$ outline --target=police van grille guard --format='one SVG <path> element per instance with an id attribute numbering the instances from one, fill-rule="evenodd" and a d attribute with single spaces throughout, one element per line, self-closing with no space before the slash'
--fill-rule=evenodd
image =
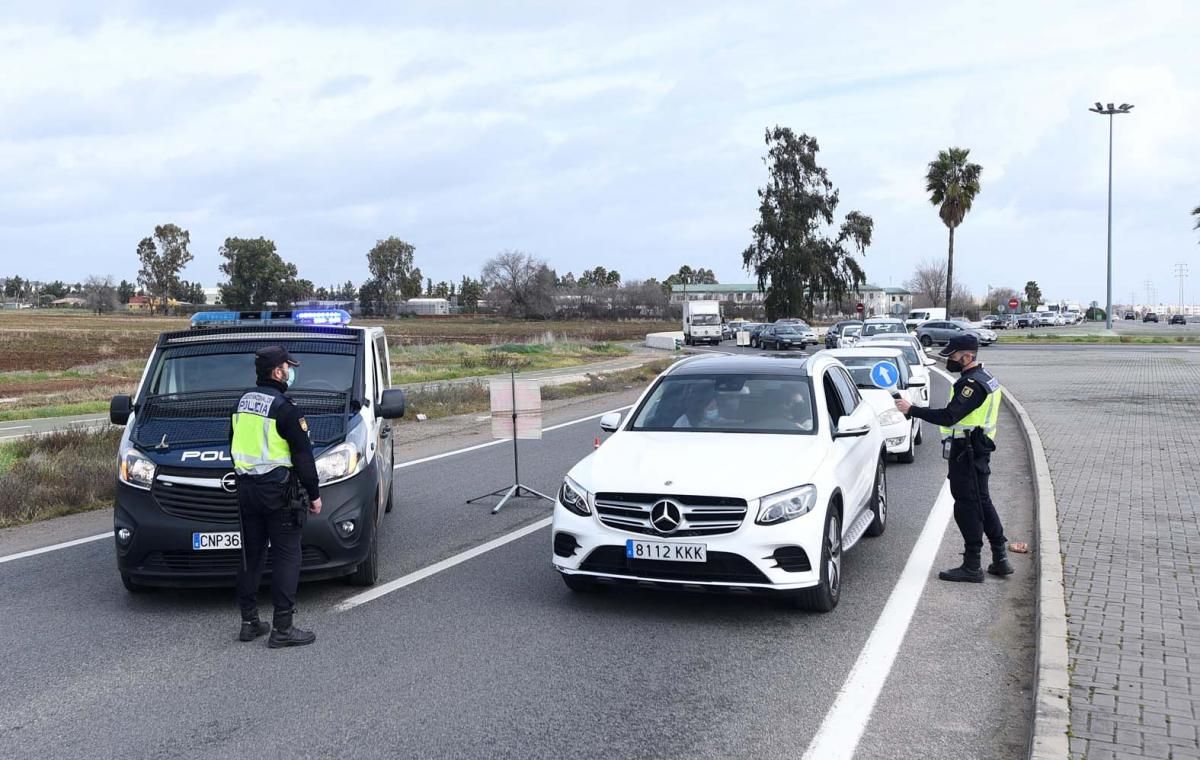
<path id="1" fill-rule="evenodd" d="M 239 390 L 158 395 L 147 398 L 138 409 L 136 427 L 132 435 L 133 441 L 149 451 L 157 448 L 165 440 L 167 448 L 208 443 L 228 443 L 232 415 L 243 392 Z M 345 434 L 350 400 L 345 393 L 296 391 L 288 394 L 302 411 L 308 424 L 310 437 L 314 444 L 324 445 L 340 440 Z"/>

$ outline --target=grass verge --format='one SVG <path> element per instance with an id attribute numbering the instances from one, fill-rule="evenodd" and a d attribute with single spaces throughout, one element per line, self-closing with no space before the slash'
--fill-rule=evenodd
<path id="1" fill-rule="evenodd" d="M 45 406 L 11 409 L 0 411 L 0 422 L 28 419 L 79 415 L 103 412 L 109 410 L 110 400 L 96 400 L 72 403 Z"/>
<path id="2" fill-rule="evenodd" d="M 1200 336 L 1145 336 L 1123 335 L 1114 336 L 1088 335 L 1063 335 L 1029 333 L 1020 335 L 1010 334 L 999 335 L 997 342 L 1001 344 L 1041 344 L 1054 343 L 1077 344 L 1153 344 L 1157 345 L 1186 344 L 1200 344 Z"/>
<path id="3" fill-rule="evenodd" d="M 533 342 L 529 343 L 508 343 L 492 346 L 458 343 L 423 345 L 393 346 L 391 350 L 392 378 L 394 384 L 422 383 L 499 374 L 513 368 L 520 372 L 565 368 L 625 356 L 631 352 L 627 347 L 607 342 L 587 343 L 569 342 Z"/>
<path id="4" fill-rule="evenodd" d="M 115 471 L 116 453 L 122 431 L 118 427 L 97 431 L 66 431 L 26 438 L 0 445 L 0 527 L 8 527 L 58 516 L 110 506 L 115 494 Z"/>
<path id="5" fill-rule="evenodd" d="M 407 411 L 403 423 L 408 424 L 416 423 L 416 413 L 425 414 L 429 419 L 463 414 L 489 412 L 490 398 L 488 385 L 472 383 L 460 385 L 436 388 L 429 391 L 413 391 L 407 394 Z M 641 367 L 607 373 L 587 374 L 587 380 L 575 383 L 544 386 L 541 390 L 542 400 L 556 400 L 621 391 L 646 384 L 672 363 L 675 359 L 665 359 L 651 362 Z"/>

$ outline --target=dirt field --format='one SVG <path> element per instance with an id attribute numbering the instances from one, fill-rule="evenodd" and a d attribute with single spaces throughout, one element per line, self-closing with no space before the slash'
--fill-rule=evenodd
<path id="1" fill-rule="evenodd" d="M 122 315 L 95 316 L 84 312 L 32 311 L 0 311 L 0 414 L 12 415 L 21 409 L 106 400 L 114 393 L 131 392 L 159 332 L 188 328 L 188 319 Z M 677 328 L 675 323 L 643 322 L 559 321 L 527 322 L 488 318 L 419 318 L 389 321 L 356 320 L 355 324 L 382 324 L 394 349 L 403 353 L 404 347 L 451 343 L 481 345 L 528 342 L 551 343 L 565 341 L 580 343 L 635 340 L 650 332 Z"/>

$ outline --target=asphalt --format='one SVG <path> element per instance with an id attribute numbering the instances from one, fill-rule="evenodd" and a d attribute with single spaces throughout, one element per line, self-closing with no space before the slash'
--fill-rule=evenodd
<path id="1" fill-rule="evenodd" d="M 890 523 L 884 537 L 865 540 L 846 556 L 842 603 L 831 615 L 795 613 L 761 598 L 646 590 L 612 590 L 592 595 L 572 595 L 549 565 L 549 529 L 542 529 L 366 604 L 339 613 L 334 607 L 358 591 L 335 581 L 302 586 L 299 622 L 320 635 L 315 646 L 279 652 L 235 641 L 236 614 L 229 591 L 163 591 L 129 596 L 119 584 L 111 544 L 105 540 L 0 564 L 0 672 L 0 757 L 553 757 L 706 757 L 799 755 L 807 748 L 878 619 L 945 479 L 938 447 L 925 445 L 914 464 L 889 466 Z M 859 758 L 1014 758 L 1027 738 L 1030 716 L 1032 564 L 1018 556 L 1016 577 L 967 587 L 929 582 L 860 746 Z M 382 536 L 383 580 L 398 578 L 549 516 L 548 504 L 521 499 L 497 515 L 462 502 L 512 481 L 510 449 L 498 444 L 397 470 L 396 511 L 385 520 Z M 548 432 L 542 442 L 522 442 L 522 481 L 553 493 L 566 469 L 591 450 L 599 425 L 591 421 Z M 999 456 L 994 484 L 1012 539 L 1027 538 L 1032 515 L 1025 452 L 1013 443 Z M 633 401 L 630 393 L 561 412 L 580 418 Z M 933 569 L 955 563 L 958 537 L 950 523 Z M 417 459 L 423 447 L 410 443 L 398 460 Z M 938 378 L 934 397 L 948 391 Z"/>

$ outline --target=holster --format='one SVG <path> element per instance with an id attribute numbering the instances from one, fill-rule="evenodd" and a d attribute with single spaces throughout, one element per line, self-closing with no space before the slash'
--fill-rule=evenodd
<path id="1" fill-rule="evenodd" d="M 977 459 L 989 455 L 996 450 L 995 443 L 985 434 L 983 429 L 978 427 L 971 430 L 969 440 L 974 454 Z"/>
<path id="2" fill-rule="evenodd" d="M 301 528 L 305 524 L 310 506 L 310 500 L 298 477 L 293 471 L 289 478 L 288 484 L 286 508 L 289 514 L 289 523 Z"/>

